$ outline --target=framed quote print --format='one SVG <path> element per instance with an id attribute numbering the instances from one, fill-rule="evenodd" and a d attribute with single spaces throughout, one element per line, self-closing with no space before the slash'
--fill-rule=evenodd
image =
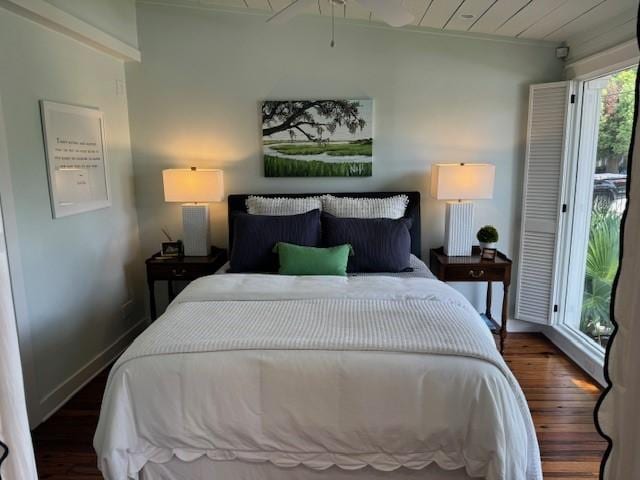
<path id="1" fill-rule="evenodd" d="M 40 101 L 41 112 L 52 212 L 54 218 L 58 218 L 104 208 L 111 206 L 107 164 L 105 156 L 104 125 L 103 115 L 101 110 L 46 101 Z"/>

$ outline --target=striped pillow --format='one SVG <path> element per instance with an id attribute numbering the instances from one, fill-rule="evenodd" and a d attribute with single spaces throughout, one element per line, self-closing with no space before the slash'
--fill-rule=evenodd
<path id="1" fill-rule="evenodd" d="M 400 195 L 384 198 L 360 198 L 338 197 L 330 195 L 324 195 L 322 198 L 322 210 L 336 217 L 347 218 L 381 218 L 398 219 L 404 217 L 409 200 L 407 195 Z"/>
<path id="2" fill-rule="evenodd" d="M 322 210 L 322 203 L 320 197 L 306 197 L 294 198 L 252 196 L 248 197 L 246 201 L 247 213 L 255 215 L 285 216 L 306 213 L 313 210 Z"/>

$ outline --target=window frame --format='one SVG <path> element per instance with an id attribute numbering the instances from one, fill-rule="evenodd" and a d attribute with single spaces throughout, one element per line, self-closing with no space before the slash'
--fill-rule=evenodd
<path id="1" fill-rule="evenodd" d="M 574 282 L 576 278 L 583 279 L 585 274 L 586 250 L 588 243 L 588 232 L 591 216 L 591 206 L 593 199 L 593 176 L 597 156 L 593 154 L 589 166 L 580 161 L 588 154 L 588 148 L 597 148 L 597 136 L 585 139 L 585 126 L 599 128 L 600 98 L 598 87 L 589 87 L 589 83 L 631 68 L 637 67 L 638 63 L 612 66 L 608 71 L 600 71 L 576 80 L 576 113 L 572 123 L 568 126 L 571 139 L 571 146 L 567 162 L 563 202 L 568 208 L 562 220 L 563 224 L 560 241 L 560 253 L 556 264 L 559 286 L 564 285 L 568 288 L 556 288 L 559 308 L 551 320 L 550 335 L 575 362 L 602 383 L 604 379 L 601 370 L 604 365 L 605 349 L 571 324 L 577 321 L 579 325 L 584 292 L 584 281 Z M 577 215 L 577 207 L 583 208 L 589 207 L 589 215 Z M 579 253 L 579 261 L 571 256 Z M 577 320 L 570 320 L 569 316 L 577 316 Z M 589 111 L 585 111 L 585 106 L 590 107 Z"/>

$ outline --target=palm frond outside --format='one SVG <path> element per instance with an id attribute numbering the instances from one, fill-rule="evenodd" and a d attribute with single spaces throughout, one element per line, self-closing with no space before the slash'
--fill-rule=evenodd
<path id="1" fill-rule="evenodd" d="M 610 317 L 610 306 L 612 286 L 618 266 L 619 256 L 620 224 L 621 217 L 618 212 L 600 204 L 595 204 L 592 212 L 589 241 L 587 251 L 585 286 L 580 326 L 580 330 L 602 344 L 601 337 L 610 335 L 613 328 Z"/>

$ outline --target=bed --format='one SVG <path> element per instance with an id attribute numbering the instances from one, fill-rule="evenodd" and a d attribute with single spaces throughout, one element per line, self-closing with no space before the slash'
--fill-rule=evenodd
<path id="1" fill-rule="evenodd" d="M 521 389 L 495 347 L 494 341 L 479 315 L 462 295 L 433 277 L 420 258 L 420 196 L 411 191 L 405 216 L 411 218 L 412 271 L 406 273 L 305 277 L 258 274 L 218 274 L 196 280 L 180 293 L 164 314 L 139 336 L 112 368 L 104 396 L 98 428 L 94 440 L 100 470 L 106 479 L 283 480 L 346 480 L 383 479 L 466 480 L 477 477 L 492 480 L 541 480 L 540 456 L 531 417 Z M 246 195 L 229 196 L 229 213 L 244 210 Z M 385 197 L 396 193 L 336 194 L 340 195 Z M 230 225 L 230 248 L 234 226 Z"/>

